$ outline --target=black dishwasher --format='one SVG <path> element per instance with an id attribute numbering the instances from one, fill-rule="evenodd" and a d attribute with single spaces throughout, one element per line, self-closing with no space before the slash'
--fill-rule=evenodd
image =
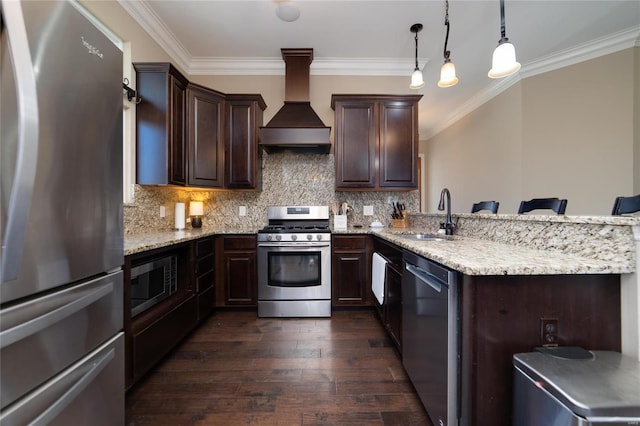
<path id="1" fill-rule="evenodd" d="M 454 425 L 458 424 L 458 326 L 457 289 L 458 273 L 408 251 L 404 251 L 403 256 L 404 272 L 402 278 L 402 325 L 403 347 L 402 355 L 404 367 L 434 425 L 439 426 Z"/>

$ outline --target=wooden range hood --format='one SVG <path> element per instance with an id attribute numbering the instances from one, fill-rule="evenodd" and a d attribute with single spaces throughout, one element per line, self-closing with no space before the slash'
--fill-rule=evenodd
<path id="1" fill-rule="evenodd" d="M 326 126 L 311 107 L 309 97 L 310 65 L 313 59 L 313 49 L 296 49 L 284 48 L 280 50 L 285 63 L 285 100 L 283 106 L 265 126 L 260 127 L 259 144 L 268 152 L 290 149 L 302 152 L 319 153 L 328 153 L 331 146 L 329 138 L 331 128 Z"/>

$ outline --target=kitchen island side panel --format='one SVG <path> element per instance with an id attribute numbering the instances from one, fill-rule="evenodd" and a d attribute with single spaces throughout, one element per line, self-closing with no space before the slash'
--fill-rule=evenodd
<path id="1" fill-rule="evenodd" d="M 620 275 L 598 275 L 504 276 L 463 276 L 460 292 L 461 384 L 461 425 L 483 425 L 506 426 L 511 425 L 513 378 L 512 358 L 515 353 L 528 352 L 542 345 L 540 319 L 545 318 L 556 318 L 558 322 L 558 343 L 562 346 L 580 346 L 587 349 L 621 351 Z"/>

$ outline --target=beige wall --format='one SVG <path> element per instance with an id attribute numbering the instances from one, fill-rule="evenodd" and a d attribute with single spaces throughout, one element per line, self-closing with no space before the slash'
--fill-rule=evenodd
<path id="1" fill-rule="evenodd" d="M 556 196 L 569 199 L 567 214 L 582 215 L 610 214 L 614 198 L 619 195 L 631 195 L 634 191 L 634 145 L 638 145 L 637 124 L 637 91 L 633 88 L 638 84 L 637 51 L 636 47 L 551 72 L 524 79 L 425 143 L 428 161 L 427 174 L 429 192 L 428 211 L 435 211 L 438 199 L 436 192 L 446 185 L 451 191 L 454 211 L 468 211 L 473 203 L 485 199 L 500 200 L 500 213 L 516 213 L 520 200 L 537 197 Z"/>
<path id="2" fill-rule="evenodd" d="M 427 199 L 428 211 L 435 211 L 438 204 L 441 189 L 447 187 L 452 195 L 452 211 L 469 213 L 472 203 L 483 200 L 499 200 L 503 211 L 508 200 L 519 198 L 521 184 L 522 131 L 521 96 L 521 87 L 519 82 L 494 99 L 463 118 L 450 128 L 428 141 L 426 174 L 427 182 Z"/>
<path id="3" fill-rule="evenodd" d="M 133 18 L 114 0 L 80 0 L 83 6 L 101 21 L 105 25 L 125 42 L 130 42 L 131 55 L 132 61 L 149 62 L 171 61 L 169 56 L 156 42 L 147 32 L 143 30 Z"/>

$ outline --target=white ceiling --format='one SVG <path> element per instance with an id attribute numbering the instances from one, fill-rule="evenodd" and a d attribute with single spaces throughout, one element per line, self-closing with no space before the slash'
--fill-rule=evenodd
<path id="1" fill-rule="evenodd" d="M 407 93 L 425 94 L 420 104 L 420 138 L 431 136 L 521 78 L 640 44 L 640 0 L 507 0 L 505 7 L 507 36 L 516 47 L 517 58 L 523 66 L 519 74 L 502 80 L 492 80 L 487 77 L 493 51 L 500 37 L 499 0 L 450 0 L 449 14 L 451 29 L 448 46 L 460 80 L 457 86 L 444 89 L 436 86 L 443 59 L 445 0 L 373 0 L 296 0 L 301 15 L 296 22 L 285 22 L 276 17 L 277 0 L 118 0 L 128 13 L 160 43 L 175 61 L 190 74 L 285 74 L 280 48 L 314 48 L 314 60 L 311 67 L 311 75 L 407 75 Z M 414 67 L 415 40 L 409 29 L 413 23 L 422 23 L 424 28 L 419 34 L 419 60 L 427 84 L 416 92 L 408 89 L 409 77 Z"/>

